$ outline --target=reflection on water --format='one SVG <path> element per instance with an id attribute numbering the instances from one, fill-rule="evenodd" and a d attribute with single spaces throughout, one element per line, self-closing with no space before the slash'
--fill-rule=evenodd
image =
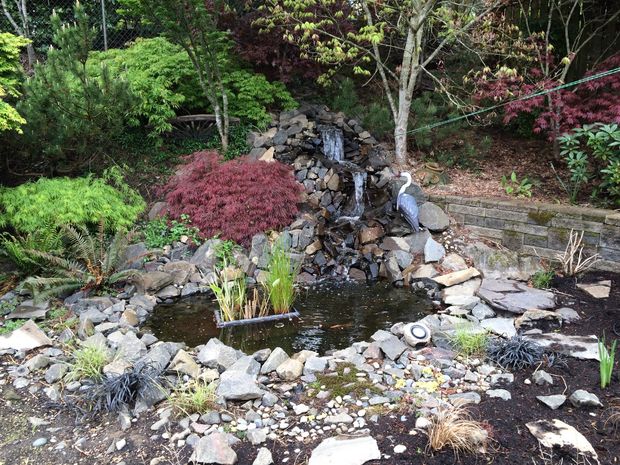
<path id="1" fill-rule="evenodd" d="M 330 283 L 317 284 L 299 295 L 295 305 L 302 316 L 298 319 L 220 329 L 216 328 L 212 311 L 218 306 L 213 300 L 205 296 L 193 296 L 171 304 L 158 305 L 146 325 L 160 340 L 184 342 L 191 347 L 206 343 L 211 337 L 218 337 L 222 342 L 248 353 L 267 347 L 273 348 L 279 346 L 290 353 L 306 349 L 324 353 L 329 350 L 344 348 L 357 341 L 368 340 L 377 329 L 386 329 L 398 321 L 414 321 L 424 316 L 431 308 L 430 302 L 414 295 L 410 290 L 395 288 L 385 282 L 370 285 L 355 283 Z"/>

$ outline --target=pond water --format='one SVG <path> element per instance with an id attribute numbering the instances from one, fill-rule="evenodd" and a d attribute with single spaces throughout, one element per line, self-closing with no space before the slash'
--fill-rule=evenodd
<path id="1" fill-rule="evenodd" d="M 218 306 L 213 299 L 204 295 L 193 296 L 171 304 L 159 304 L 144 326 L 161 340 L 183 342 L 192 347 L 206 343 L 211 337 L 216 337 L 226 344 L 249 353 L 266 347 L 273 348 L 278 346 L 290 353 L 306 349 L 324 354 L 328 350 L 346 348 L 354 342 L 366 340 L 378 329 L 389 329 L 394 323 L 414 321 L 428 314 L 433 309 L 429 300 L 417 296 L 408 289 L 394 287 L 386 283 L 364 284 L 347 282 L 341 283 L 328 282 L 318 284 L 300 292 L 295 304 L 302 317 L 297 319 L 232 327 L 220 329 L 215 326 L 213 312 Z"/>

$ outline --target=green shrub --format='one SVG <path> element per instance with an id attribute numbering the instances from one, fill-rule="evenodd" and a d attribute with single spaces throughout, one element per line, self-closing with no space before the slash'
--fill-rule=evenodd
<path id="1" fill-rule="evenodd" d="M 10 98 L 15 98 L 19 96 L 19 91 L 18 91 L 21 72 L 19 60 L 20 56 L 20 49 L 28 44 L 29 40 L 4 32 L 0 32 L 0 132 L 10 130 L 21 132 L 21 126 L 25 121 L 11 104 L 5 101 Z"/>
<path id="2" fill-rule="evenodd" d="M 526 177 L 519 180 L 516 173 L 513 171 L 508 179 L 504 174 L 501 179 L 501 184 L 505 191 L 508 195 L 512 195 L 518 197 L 528 197 L 528 198 L 532 196 L 532 182 Z"/>
<path id="3" fill-rule="evenodd" d="M 32 250 L 61 253 L 63 248 L 61 238 L 54 226 L 47 225 L 42 228 L 29 233 L 14 236 L 8 233 L 4 233 L 0 234 L 0 253 L 6 256 L 24 273 L 32 274 L 41 269 L 42 265 L 38 257 L 29 252 Z"/>
<path id="4" fill-rule="evenodd" d="M 605 200 L 616 206 L 620 206 L 620 127 L 616 124 L 608 124 L 596 123 L 574 129 L 558 138 L 561 150 L 560 154 L 564 156 L 570 173 L 570 178 L 566 180 L 559 179 L 562 186 L 569 196 L 572 203 L 576 202 L 580 192 L 585 186 L 591 183 L 594 187 L 590 194 L 594 198 Z"/>
<path id="5" fill-rule="evenodd" d="M 88 68 L 92 75 L 99 76 L 104 68 L 115 75 L 122 75 L 127 81 L 132 92 L 137 96 L 139 103 L 131 109 L 131 124 L 136 125 L 145 119 L 152 128 L 151 137 L 172 130 L 169 120 L 176 115 L 176 110 L 181 107 L 187 111 L 208 112 L 210 105 L 204 96 L 193 66 L 184 49 L 162 37 L 146 39 L 140 38 L 124 49 L 113 49 L 103 52 L 94 52 L 89 55 Z M 261 126 L 268 124 L 271 119 L 268 110 L 272 108 L 291 109 L 298 105 L 281 82 L 270 82 L 262 75 L 240 67 L 239 62 L 227 46 L 228 52 L 219 59 L 225 62 L 223 82 L 228 92 L 229 111 L 231 116 L 239 117 L 244 121 Z"/>
<path id="6" fill-rule="evenodd" d="M 199 229 L 191 225 L 191 220 L 188 215 L 181 215 L 179 220 L 170 220 L 166 217 L 158 218 L 148 222 L 143 229 L 144 238 L 146 245 L 150 248 L 161 248 L 174 242 L 180 240 L 182 236 L 188 236 L 191 241 L 195 244 L 200 244 Z"/>
<path id="7" fill-rule="evenodd" d="M 28 182 L 17 187 L 0 189 L 0 227 L 9 227 L 20 233 L 26 234 L 44 230 L 50 227 L 70 224 L 81 226 L 92 226 L 98 224 L 101 218 L 105 218 L 107 228 L 112 231 L 131 226 L 145 207 L 145 203 L 137 191 L 130 188 L 123 180 L 117 168 L 106 172 L 101 179 L 90 176 L 78 178 L 42 178 L 35 182 Z"/>

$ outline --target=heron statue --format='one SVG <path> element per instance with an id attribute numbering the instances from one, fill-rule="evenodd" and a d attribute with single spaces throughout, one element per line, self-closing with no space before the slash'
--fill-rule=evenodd
<path id="1" fill-rule="evenodd" d="M 419 211 L 415 197 L 407 193 L 406 190 L 412 183 L 412 178 L 409 172 L 401 172 L 399 176 L 407 178 L 407 182 L 400 188 L 397 198 L 396 209 L 401 211 L 405 219 L 411 226 L 415 232 L 419 232 L 420 230 L 418 215 Z"/>

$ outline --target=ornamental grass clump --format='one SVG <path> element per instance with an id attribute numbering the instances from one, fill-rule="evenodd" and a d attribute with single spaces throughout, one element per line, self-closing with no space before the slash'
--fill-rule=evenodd
<path id="1" fill-rule="evenodd" d="M 468 322 L 463 322 L 456 325 L 454 334 L 450 338 L 450 344 L 461 354 L 467 357 L 483 353 L 486 349 L 489 339 L 487 332 L 474 330 L 473 326 Z"/>
<path id="2" fill-rule="evenodd" d="M 601 388 L 603 389 L 610 385 L 615 360 L 615 356 L 617 344 L 617 340 L 614 341 L 609 348 L 606 345 L 604 335 L 598 342 L 598 347 L 600 363 L 599 365 L 600 371 L 600 380 Z"/>
<path id="3" fill-rule="evenodd" d="M 170 405 L 178 412 L 188 416 L 196 413 L 201 414 L 211 411 L 215 408 L 217 398 L 216 393 L 216 384 L 207 382 L 200 380 L 196 380 L 188 384 L 182 386 L 173 391 L 168 398 Z"/>
<path id="4" fill-rule="evenodd" d="M 300 266 L 293 263 L 289 253 L 284 249 L 280 243 L 276 242 L 272 248 L 267 270 L 268 272 L 265 286 L 274 314 L 283 314 L 289 312 L 292 306 L 296 296 L 295 280 Z"/>
<path id="5" fill-rule="evenodd" d="M 109 354 L 106 348 L 94 345 L 92 346 L 87 346 L 74 352 L 73 357 L 73 362 L 70 369 L 70 379 L 79 380 L 87 378 L 96 381 L 102 380 L 103 376 L 103 367 L 108 364 L 110 360 Z"/>
<path id="6" fill-rule="evenodd" d="M 434 451 L 439 451 L 447 448 L 452 449 L 457 456 L 461 453 L 475 454 L 484 451 L 488 442 L 488 433 L 483 424 L 472 419 L 468 411 L 464 408 L 460 406 L 441 408 L 435 416 L 431 417 L 428 429 L 428 448 Z"/>

